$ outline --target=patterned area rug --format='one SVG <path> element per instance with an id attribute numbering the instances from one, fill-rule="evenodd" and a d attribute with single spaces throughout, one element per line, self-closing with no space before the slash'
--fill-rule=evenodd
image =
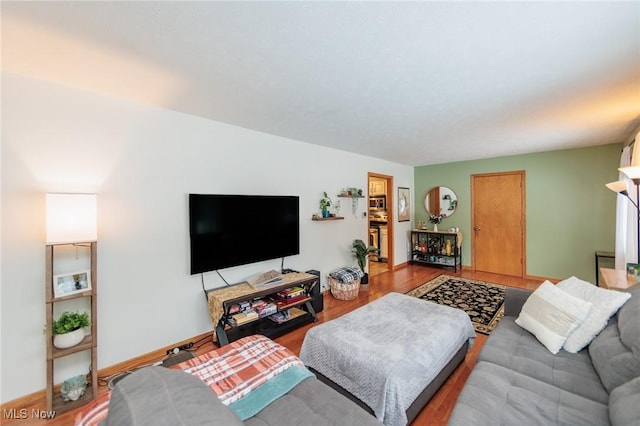
<path id="1" fill-rule="evenodd" d="M 504 300 L 505 286 L 474 280 L 446 275 L 440 275 L 434 279 L 410 291 L 405 294 L 440 304 L 464 310 L 469 316 L 476 331 L 485 334 L 490 334 L 504 314 Z"/>

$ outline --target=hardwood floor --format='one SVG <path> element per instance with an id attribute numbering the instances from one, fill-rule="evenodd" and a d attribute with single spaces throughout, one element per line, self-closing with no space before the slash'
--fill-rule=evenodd
<path id="1" fill-rule="evenodd" d="M 343 301 L 335 299 L 327 292 L 324 297 L 324 310 L 318 314 L 318 323 L 306 325 L 274 340 L 299 355 L 304 336 L 307 330 L 318 324 L 338 317 L 354 309 L 393 291 L 404 293 L 441 274 L 453 275 L 515 287 L 534 289 L 540 284 L 541 280 L 532 280 L 464 270 L 454 274 L 452 270 L 427 267 L 420 265 L 410 265 L 392 272 L 386 271 L 370 277 L 369 284 L 362 287 L 358 298 L 350 301 Z M 486 339 L 486 335 L 478 334 L 475 342 L 465 359 L 434 396 L 413 422 L 412 426 L 435 425 L 445 425 L 449 417 L 458 395 L 476 362 L 478 354 Z M 38 399 L 24 407 L 29 418 L 22 420 L 8 419 L 6 413 L 3 413 L 0 423 L 4 424 L 39 425 L 72 425 L 79 409 L 62 414 L 51 420 L 39 420 L 31 417 L 32 410 L 44 410 L 45 404 L 44 399 Z M 197 354 L 205 353 L 217 347 L 208 340 L 196 350 Z M 99 392 L 103 393 L 107 391 L 107 386 L 101 386 Z"/>
<path id="2" fill-rule="evenodd" d="M 370 260 L 368 264 L 369 275 L 372 276 L 378 275 L 384 272 L 388 271 L 388 265 L 386 261 L 382 262 L 374 261 Z"/>

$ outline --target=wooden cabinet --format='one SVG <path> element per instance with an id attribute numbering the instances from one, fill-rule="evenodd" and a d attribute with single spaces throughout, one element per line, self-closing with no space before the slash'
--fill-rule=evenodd
<path id="1" fill-rule="evenodd" d="M 46 340 L 46 394 L 47 410 L 54 410 L 59 414 L 76 408 L 87 403 L 98 395 L 97 354 L 97 242 L 77 244 L 54 244 L 46 245 L 45 301 L 46 309 L 46 324 L 45 328 Z M 88 298 L 90 306 L 91 332 L 82 342 L 75 346 L 64 349 L 56 348 L 53 344 L 52 326 L 54 318 L 54 305 L 58 303 L 79 298 Z M 66 295 L 56 295 L 54 291 L 54 252 L 56 248 L 65 245 L 76 245 L 78 250 L 85 248 L 90 250 L 90 267 L 91 287 L 84 291 L 75 291 Z M 76 401 L 65 402 L 59 390 L 54 387 L 54 375 L 55 361 L 62 358 L 83 351 L 90 351 L 90 360 L 88 383 L 85 394 Z"/>
<path id="2" fill-rule="evenodd" d="M 384 180 L 371 180 L 370 185 L 370 196 L 375 196 L 386 195 L 386 181 Z"/>
<path id="3" fill-rule="evenodd" d="M 318 321 L 312 305 L 312 290 L 315 286 L 320 285 L 318 276 L 300 272 L 293 272 L 283 275 L 282 282 L 264 289 L 254 288 L 247 283 L 242 283 L 217 289 L 210 290 L 207 294 L 209 309 L 219 345 L 223 346 L 242 337 L 253 334 L 261 334 L 271 338 L 277 337 L 289 331 L 308 323 Z M 238 306 L 244 306 L 253 310 L 252 304 L 258 300 L 275 304 L 275 311 L 271 313 L 260 314 L 253 318 L 249 318 L 241 324 L 233 320 Z M 277 294 L 293 287 L 299 287 L 303 289 L 303 294 L 294 298 L 288 303 L 277 297 Z M 289 311 L 290 315 L 285 321 L 276 322 L 272 317 L 274 313 Z"/>
<path id="4" fill-rule="evenodd" d="M 461 232 L 446 232 L 427 230 L 412 230 L 411 233 L 411 262 L 416 263 L 453 267 L 455 272 L 462 264 L 462 252 L 461 248 L 462 236 Z"/>

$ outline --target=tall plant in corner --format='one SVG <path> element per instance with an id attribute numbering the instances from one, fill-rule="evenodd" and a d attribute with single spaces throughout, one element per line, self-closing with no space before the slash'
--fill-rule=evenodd
<path id="1" fill-rule="evenodd" d="M 367 258 L 371 255 L 379 252 L 378 248 L 371 246 L 367 246 L 363 241 L 359 239 L 355 239 L 352 244 L 352 254 L 355 256 L 359 266 L 364 275 L 361 279 L 361 284 L 368 284 L 368 274 L 365 268 L 366 268 Z"/>

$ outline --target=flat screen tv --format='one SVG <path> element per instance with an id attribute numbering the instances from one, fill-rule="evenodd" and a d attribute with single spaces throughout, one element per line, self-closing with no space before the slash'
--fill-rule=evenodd
<path id="1" fill-rule="evenodd" d="M 189 194 L 189 214 L 191 274 L 194 274 L 299 254 L 299 196 L 253 195 Z"/>

